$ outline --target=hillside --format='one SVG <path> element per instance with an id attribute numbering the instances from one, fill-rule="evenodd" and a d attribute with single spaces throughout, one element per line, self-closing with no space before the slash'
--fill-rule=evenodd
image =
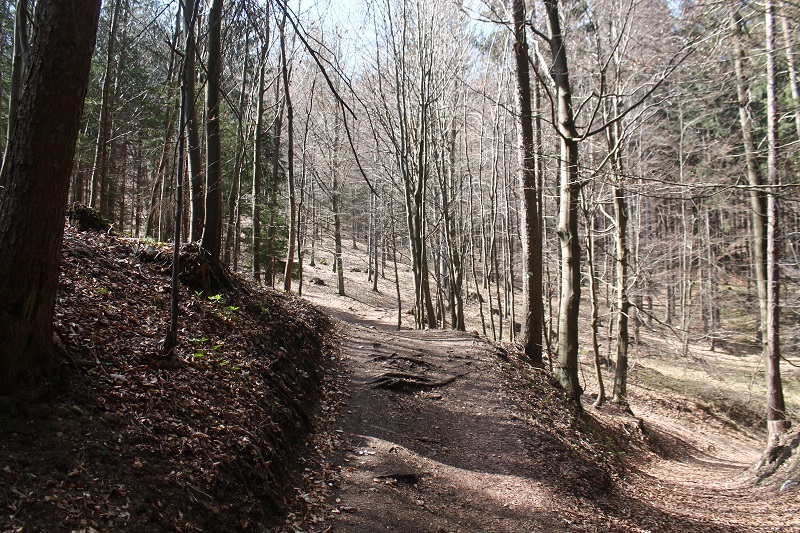
<path id="1" fill-rule="evenodd" d="M 65 354 L 60 376 L 29 393 L 0 398 L 0 531 L 229 531 L 272 522 L 283 505 L 301 455 L 325 389 L 332 386 L 329 373 L 337 355 L 330 318 L 298 298 L 256 288 L 239 278 L 232 278 L 235 290 L 223 295 L 199 295 L 184 287 L 181 291 L 181 326 L 176 361 L 164 361 L 158 354 L 168 321 L 171 250 L 164 245 L 147 251 L 145 242 L 103 234 L 66 229 L 56 315 L 57 344 Z"/>

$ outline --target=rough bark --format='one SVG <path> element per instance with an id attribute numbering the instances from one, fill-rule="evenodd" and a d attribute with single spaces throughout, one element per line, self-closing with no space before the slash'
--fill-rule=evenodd
<path id="1" fill-rule="evenodd" d="M 196 47 L 195 30 L 199 0 L 185 0 L 187 8 L 184 12 L 184 25 L 186 29 L 185 65 L 182 78 L 183 85 L 187 90 L 188 95 L 184 103 L 184 115 L 187 121 L 186 128 L 188 147 L 188 157 L 190 177 L 190 188 L 191 212 L 189 234 L 192 241 L 201 240 L 204 220 L 205 199 L 200 147 L 199 127 L 197 115 L 196 77 L 195 66 Z"/>
<path id="2" fill-rule="evenodd" d="M 777 192 L 780 182 L 778 163 L 778 111 L 777 106 L 774 7 L 772 0 L 766 0 L 765 5 L 766 50 L 767 54 L 767 133 L 768 155 L 767 230 L 767 350 L 765 374 L 767 385 L 767 423 L 769 435 L 768 446 L 772 447 L 781 444 L 786 428 L 785 404 L 780 371 L 780 307 L 779 294 L 780 280 L 778 231 L 779 217 Z"/>
<path id="3" fill-rule="evenodd" d="M 6 391 L 26 378 L 46 372 L 53 365 L 52 325 L 64 223 L 64 216 L 76 142 L 87 86 L 91 56 L 94 47 L 100 7 L 100 0 L 41 0 L 37 3 L 35 19 L 37 31 L 31 52 L 31 62 L 20 102 L 18 119 L 10 139 L 7 162 L 8 170 L 0 185 L 0 248 L 5 252 L 0 266 L 0 392 Z"/>
<path id="4" fill-rule="evenodd" d="M 222 185 L 219 99 L 220 95 L 221 53 L 222 0 L 213 0 L 208 17 L 208 51 L 207 74 L 206 125 L 206 181 L 205 216 L 201 245 L 207 254 L 207 259 L 214 269 L 220 266 L 222 227 Z"/>

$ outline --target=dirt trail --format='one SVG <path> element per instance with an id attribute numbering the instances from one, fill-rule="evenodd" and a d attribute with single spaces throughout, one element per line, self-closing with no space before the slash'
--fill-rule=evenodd
<path id="1" fill-rule="evenodd" d="M 342 352 L 347 365 L 347 400 L 335 425 L 344 441 L 333 461 L 339 482 L 333 494 L 324 503 L 324 517 L 288 531 L 343 532 L 393 531 L 398 532 L 679 531 L 686 533 L 694 531 L 800 531 L 800 495 L 797 490 L 778 495 L 766 489 L 741 485 L 736 479 L 758 455 L 758 440 L 711 421 L 677 416 L 675 410 L 647 399 L 632 408 L 645 421 L 648 444 L 626 460 L 629 470 L 610 492 L 586 496 L 571 494 L 563 490 L 574 464 L 565 463 L 561 482 L 546 474 L 536 459 L 543 443 L 532 438 L 517 396 L 508 392 L 495 347 L 474 334 L 449 331 L 395 330 L 397 316 L 387 289 L 382 295 L 349 289 L 357 298 L 334 296 L 330 285 L 312 288 L 307 297 L 343 322 Z M 403 388 L 393 379 L 404 376 L 435 385 Z M 617 416 L 602 412 L 593 414 L 600 419 Z"/>
<path id="2" fill-rule="evenodd" d="M 341 460 L 342 485 L 335 501 L 338 510 L 328 522 L 335 531 L 410 531 L 551 531 L 565 524 L 552 508 L 553 493 L 539 480 L 528 459 L 521 427 L 499 388 L 498 366 L 490 362 L 496 350 L 488 343 L 468 334 L 449 331 L 395 331 L 383 319 L 381 308 L 359 315 L 328 309 L 348 324 L 342 349 L 349 362 L 351 397 L 344 408 L 341 422 L 345 437 L 345 450 Z M 386 375 L 424 376 L 440 386 L 398 390 L 375 388 L 375 380 Z"/>

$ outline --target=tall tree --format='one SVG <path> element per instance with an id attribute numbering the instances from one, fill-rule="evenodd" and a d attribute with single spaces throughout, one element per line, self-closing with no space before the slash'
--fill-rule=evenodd
<path id="1" fill-rule="evenodd" d="M 573 400 L 579 402 L 582 391 L 578 377 L 578 319 L 581 289 L 580 284 L 580 247 L 578 235 L 578 206 L 580 183 L 578 164 L 578 135 L 575 125 L 566 49 L 560 18 L 557 0 L 545 0 L 549 33 L 549 43 L 552 62 L 550 72 L 556 91 L 555 99 L 556 113 L 554 124 L 560 145 L 559 168 L 559 214 L 557 231 L 561 249 L 561 289 L 558 318 L 558 379 Z"/>
<path id="2" fill-rule="evenodd" d="M 745 53 L 742 42 L 744 37 L 743 22 L 738 7 L 738 2 L 734 2 L 730 17 L 734 38 L 733 66 L 735 71 L 739 118 L 745 157 L 745 169 L 749 186 L 751 225 L 753 242 L 752 250 L 759 310 L 758 321 L 759 326 L 758 337 L 762 345 L 763 354 L 767 355 L 767 335 L 768 307 L 766 250 L 766 196 L 763 189 L 763 175 L 757 157 L 757 150 L 754 133 L 752 102 L 745 65 Z"/>
<path id="3" fill-rule="evenodd" d="M 116 63 L 116 49 L 119 27 L 119 22 L 122 0 L 114 0 L 110 24 L 106 54 L 105 69 L 103 80 L 100 115 L 94 163 L 92 170 L 90 201 L 90 206 L 99 209 L 102 214 L 107 214 L 109 146 L 111 133 L 111 115 L 113 111 L 114 100 L 113 95 L 113 82 Z"/>
<path id="4" fill-rule="evenodd" d="M 222 229 L 222 163 L 220 133 L 220 112 L 219 108 L 221 65 L 221 54 L 222 0 L 213 0 L 208 17 L 208 49 L 207 72 L 206 125 L 206 180 L 205 219 L 203 226 L 201 246 L 208 253 L 207 258 L 213 269 L 217 269 L 220 264 Z"/>
<path id="5" fill-rule="evenodd" d="M 777 76 L 775 34 L 775 12 L 773 0 L 765 0 L 765 30 L 767 69 L 767 142 L 768 147 L 767 230 L 767 355 L 766 360 L 767 404 L 768 446 L 772 447 L 780 445 L 786 429 L 786 420 L 785 405 L 780 370 L 781 349 L 780 342 L 780 302 L 779 297 L 780 279 L 778 231 L 779 218 L 778 205 L 778 191 L 780 184 L 780 178 L 778 166 L 778 117 L 776 80 Z"/>
<path id="6" fill-rule="evenodd" d="M 223 253 L 223 261 L 224 265 L 230 265 L 231 253 L 235 253 L 239 240 L 238 224 L 241 218 L 239 209 L 241 204 L 240 191 L 242 172 L 246 154 L 246 145 L 244 141 L 245 107 L 249 59 L 249 33 L 246 33 L 245 40 L 244 59 L 242 63 L 241 82 L 237 116 L 237 130 L 234 155 L 235 159 L 230 192 L 228 200 L 228 218 Z"/>
<path id="7" fill-rule="evenodd" d="M 287 180 L 289 196 L 289 234 L 287 246 L 287 252 L 284 276 L 284 291 L 291 291 L 292 275 L 294 268 L 294 259 L 298 227 L 297 205 L 295 189 L 294 154 L 294 111 L 290 91 L 290 75 L 288 65 L 285 31 L 285 22 L 288 8 L 284 4 L 283 11 L 283 19 L 280 26 L 281 70 L 286 108 L 287 126 Z"/>
<path id="8" fill-rule="evenodd" d="M 204 213 L 205 201 L 202 165 L 201 158 L 196 89 L 196 55 L 197 51 L 195 31 L 199 8 L 199 0 L 183 0 L 185 4 L 184 17 L 185 37 L 186 41 L 183 76 L 182 82 L 187 89 L 189 97 L 184 102 L 185 107 L 184 114 L 187 120 L 186 128 L 188 147 L 188 155 L 190 179 L 191 215 L 190 222 L 190 240 L 195 241 L 201 239 L 205 217 Z"/>
<path id="9" fill-rule="evenodd" d="M 8 168 L 0 184 L 0 245 L 5 252 L 0 265 L 0 391 L 6 391 L 28 378 L 48 371 L 54 363 L 53 336 L 52 327 L 66 203 L 79 127 L 96 35 L 100 8 L 100 0 L 39 0 L 36 5 L 35 24 L 37 29 L 31 52 L 31 61 L 20 102 L 18 118 L 11 136 L 7 159 L 3 163 Z"/>
<path id="10" fill-rule="evenodd" d="M 252 231 L 253 275 L 256 282 L 261 283 L 261 215 L 263 204 L 263 184 L 264 164 L 263 160 L 264 128 L 263 124 L 264 108 L 265 80 L 267 68 L 267 59 L 269 44 L 269 15 L 265 16 L 266 26 L 266 35 L 263 40 L 259 57 L 259 63 L 258 86 L 256 94 L 256 110 L 255 129 L 253 143 L 253 171 L 252 194 L 252 208 L 253 226 Z"/>
<path id="11" fill-rule="evenodd" d="M 521 222 L 522 226 L 523 262 L 523 296 L 524 306 L 522 323 L 523 327 L 523 335 L 522 342 L 526 356 L 535 364 L 542 364 L 543 303 L 542 298 L 542 244 L 541 215 L 539 211 L 539 195 L 536 172 L 536 166 L 528 47 L 526 35 L 526 10 L 524 0 L 513 0 L 512 6 L 514 38 L 514 53 L 516 65 L 517 118 L 519 122 L 518 135 L 519 172 L 523 200 Z"/>

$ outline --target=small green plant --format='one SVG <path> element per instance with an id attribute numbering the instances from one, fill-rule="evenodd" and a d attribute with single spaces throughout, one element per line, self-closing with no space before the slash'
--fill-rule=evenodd
<path id="1" fill-rule="evenodd" d="M 211 302 L 223 306 L 223 309 L 217 313 L 220 317 L 224 318 L 231 319 L 235 316 L 237 311 L 239 310 L 239 306 L 228 305 L 224 298 L 221 294 L 216 294 L 206 297 Z"/>
<path id="2" fill-rule="evenodd" d="M 97 292 L 101 295 L 103 296 L 107 296 L 109 293 L 109 289 L 108 289 L 104 287 L 98 287 L 94 289 Z"/>

